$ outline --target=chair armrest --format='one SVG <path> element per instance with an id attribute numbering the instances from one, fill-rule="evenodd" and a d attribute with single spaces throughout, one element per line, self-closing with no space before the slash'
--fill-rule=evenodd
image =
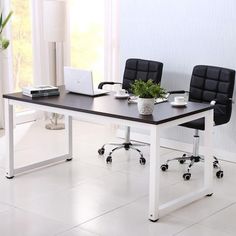
<path id="1" fill-rule="evenodd" d="M 187 91 L 181 90 L 178 90 L 174 91 L 169 91 L 166 93 L 173 94 L 179 94 L 190 93 Z"/>
<path id="2" fill-rule="evenodd" d="M 117 82 L 102 82 L 98 85 L 98 89 L 102 89 L 104 85 L 110 85 L 121 84 L 123 83 Z"/>
<path id="3" fill-rule="evenodd" d="M 211 101 L 210 104 L 210 105 L 214 105 L 213 106 L 219 102 L 219 99 L 215 99 Z M 231 102 L 233 105 L 234 102 L 235 101 L 231 98 L 226 99 Z M 226 101 L 225 99 L 224 101 Z"/>
<path id="4" fill-rule="evenodd" d="M 211 106 L 214 106 L 217 102 L 216 98 L 214 101 L 213 99 L 210 103 Z"/>

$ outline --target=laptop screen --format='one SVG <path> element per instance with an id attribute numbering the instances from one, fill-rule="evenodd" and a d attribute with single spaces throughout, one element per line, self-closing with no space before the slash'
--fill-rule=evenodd
<path id="1" fill-rule="evenodd" d="M 93 95 L 94 93 L 93 84 L 92 71 L 87 70 L 83 70 L 70 67 L 64 67 L 64 78 L 66 91 L 67 90 L 71 92 L 89 95 Z"/>

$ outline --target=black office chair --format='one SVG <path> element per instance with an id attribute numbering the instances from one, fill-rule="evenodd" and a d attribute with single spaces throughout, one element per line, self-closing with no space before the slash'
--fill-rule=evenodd
<path id="1" fill-rule="evenodd" d="M 111 85 L 118 84 L 122 84 L 122 88 L 128 90 L 126 91 L 131 92 L 130 89 L 131 89 L 131 85 L 135 80 L 140 79 L 146 81 L 151 78 L 155 83 L 160 83 L 162 75 L 163 65 L 163 63 L 154 61 L 138 59 L 132 59 L 127 59 L 126 63 L 123 78 L 123 83 L 111 82 L 104 82 L 100 83 L 98 88 L 102 89 L 103 86 L 108 84 Z M 99 155 L 103 155 L 105 152 L 105 146 L 110 145 L 118 146 L 111 150 L 106 159 L 107 164 L 108 163 L 112 163 L 112 153 L 117 150 L 124 148 L 126 150 L 132 149 L 136 151 L 140 154 L 140 164 L 144 165 L 146 162 L 145 158 L 143 156 L 142 152 L 137 148 L 135 147 L 139 146 L 143 146 L 146 144 L 135 144 L 131 143 L 130 138 L 130 127 L 126 127 L 125 139 L 124 143 L 112 143 L 104 144 L 98 151 Z"/>
<path id="2" fill-rule="evenodd" d="M 235 71 L 230 69 L 223 68 L 203 65 L 199 65 L 194 67 L 190 84 L 189 101 L 195 102 L 206 103 L 211 103 L 214 107 L 214 125 L 218 126 L 229 122 L 231 116 L 232 104 L 232 99 L 234 87 L 235 75 Z M 191 163 L 188 165 L 187 172 L 183 174 L 184 180 L 188 180 L 192 177 L 190 171 L 195 162 L 204 161 L 203 157 L 199 155 L 199 130 L 205 130 L 204 118 L 203 118 L 192 121 L 180 125 L 188 128 L 195 129 L 194 139 L 193 146 L 193 153 L 189 156 L 185 154 L 181 157 L 179 157 L 167 160 L 167 162 L 161 166 L 162 171 L 166 171 L 168 168 L 168 163 L 171 161 L 179 161 L 180 164 L 184 164 L 188 159 Z M 214 157 L 213 167 L 219 170 L 216 173 L 217 178 L 223 178 L 223 172 L 219 163 L 218 159 Z M 184 93 L 186 91 L 174 91 L 170 94 L 180 93 Z"/>

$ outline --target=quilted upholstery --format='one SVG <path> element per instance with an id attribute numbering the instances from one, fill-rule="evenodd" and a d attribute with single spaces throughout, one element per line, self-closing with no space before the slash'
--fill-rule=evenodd
<path id="1" fill-rule="evenodd" d="M 162 74 L 163 64 L 164 63 L 154 61 L 138 59 L 131 58 L 126 61 L 126 62 L 123 79 L 123 83 L 122 87 L 127 90 L 129 91 L 130 89 L 130 84 L 134 82 L 134 80 L 140 79 L 146 81 L 151 78 L 155 83 L 160 83 Z"/>
<path id="2" fill-rule="evenodd" d="M 216 100 L 216 104 L 214 110 L 214 119 L 215 125 L 220 125 L 226 123 L 230 120 L 232 108 L 232 103 L 231 99 L 233 95 L 235 76 L 235 71 L 233 70 L 219 67 L 200 65 L 194 67 L 190 84 L 189 101 L 205 103 L 209 103 L 213 100 Z M 181 125 L 186 127 L 204 130 L 204 119 L 200 119 L 195 121 L 193 121 Z"/>

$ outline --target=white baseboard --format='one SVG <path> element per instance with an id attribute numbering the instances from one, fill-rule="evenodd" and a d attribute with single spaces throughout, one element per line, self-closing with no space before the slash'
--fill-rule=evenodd
<path id="1" fill-rule="evenodd" d="M 169 139 L 161 138 L 160 143 L 161 143 L 161 147 L 172 149 L 189 153 L 193 152 L 192 151 L 192 145 L 188 143 L 181 142 L 174 140 Z M 218 158 L 222 160 L 223 160 L 236 163 L 236 157 L 235 159 L 236 153 L 226 151 L 221 149 L 215 148 L 214 149 L 214 155 Z M 137 141 L 139 142 L 150 143 L 149 139 L 150 139 L 149 135 L 147 134 L 143 134 L 136 132 L 131 132 L 131 140 Z M 118 128 L 116 133 L 117 137 L 124 138 L 125 131 L 119 128 Z M 203 148 L 204 147 L 200 146 L 200 153 L 202 152 Z"/>

